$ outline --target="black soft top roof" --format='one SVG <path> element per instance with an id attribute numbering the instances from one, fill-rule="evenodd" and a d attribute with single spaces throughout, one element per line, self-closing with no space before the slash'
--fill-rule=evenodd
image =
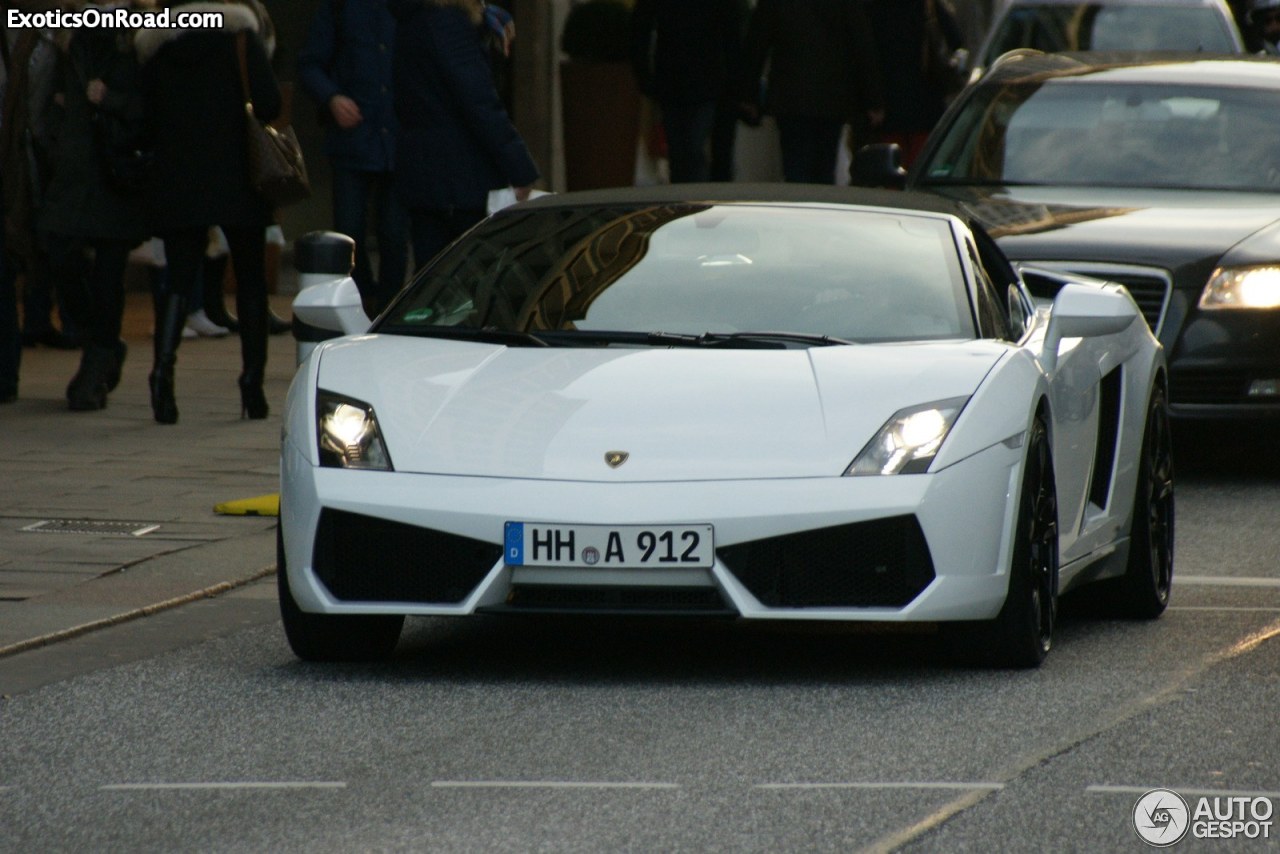
<path id="1" fill-rule="evenodd" d="M 675 184 L 582 191 L 548 195 L 520 204 L 517 208 L 565 207 L 713 202 L 855 205 L 954 215 L 967 223 L 972 220 L 967 211 L 949 200 L 932 194 L 841 186 L 780 183 L 705 183 L 701 184 Z"/>

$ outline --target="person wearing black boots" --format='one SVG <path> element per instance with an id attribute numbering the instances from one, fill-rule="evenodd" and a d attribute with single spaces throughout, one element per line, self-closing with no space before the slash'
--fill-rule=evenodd
<path id="1" fill-rule="evenodd" d="M 282 101 L 253 10 L 235 3 L 195 2 L 176 4 L 182 12 L 208 12 L 223 16 L 220 29 L 144 29 L 135 40 L 148 119 L 154 142 L 155 157 L 146 198 L 156 234 L 164 240 L 169 272 L 167 289 L 157 294 L 154 366 L 149 378 L 153 415 L 158 423 L 173 424 L 179 419 L 175 388 L 176 352 L 205 256 L 209 227 L 220 226 L 226 237 L 237 281 L 236 300 L 243 368 L 239 380 L 242 418 L 266 418 L 269 408 L 263 391 L 269 316 L 265 270 L 265 230 L 272 218 L 272 209 L 250 186 L 244 109 L 237 57 L 237 34 L 246 33 L 246 61 L 256 117 L 269 122 L 281 112 Z"/>
<path id="2" fill-rule="evenodd" d="M 55 99 L 58 128 L 53 140 L 51 176 L 36 221 L 49 270 L 64 295 L 67 311 L 81 331 L 83 351 L 79 368 L 65 391 L 70 410 L 97 410 L 106 406 L 108 393 L 118 384 L 127 347 L 120 336 L 124 309 L 124 274 L 130 250 L 146 235 L 140 199 L 122 176 L 118 147 L 125 147 L 141 130 L 143 106 L 137 87 L 137 66 L 133 56 L 131 31 L 86 28 L 75 30 L 59 57 Z"/>

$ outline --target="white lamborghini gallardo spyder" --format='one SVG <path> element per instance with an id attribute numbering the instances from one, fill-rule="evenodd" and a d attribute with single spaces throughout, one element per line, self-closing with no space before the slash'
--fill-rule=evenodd
<path id="1" fill-rule="evenodd" d="M 1174 502 L 1164 354 L 1127 291 L 1119 285 L 1038 271 L 1062 284 L 1051 304 L 1033 301 L 1016 270 L 963 209 L 927 196 L 832 187 L 687 185 L 548 196 L 509 208 L 482 222 L 434 259 L 371 324 L 349 278 L 302 289 L 293 307 L 304 323 L 344 334 L 315 346 L 289 389 L 282 447 L 279 593 L 285 631 L 295 654 L 307 660 L 369 659 L 392 653 L 406 616 L 528 612 L 721 615 L 770 620 L 929 622 L 959 631 L 996 664 L 1036 667 L 1050 650 L 1059 593 L 1092 581 L 1121 614 L 1150 619 L 1165 610 L 1172 581 Z"/>

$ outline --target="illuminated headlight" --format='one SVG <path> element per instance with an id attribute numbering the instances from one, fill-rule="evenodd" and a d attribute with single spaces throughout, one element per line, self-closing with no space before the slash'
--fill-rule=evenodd
<path id="1" fill-rule="evenodd" d="M 933 460 L 968 398 L 960 397 L 899 411 L 887 422 L 843 474 L 849 476 L 908 474 L 925 472 Z"/>
<path id="2" fill-rule="evenodd" d="M 320 391 L 317 406 L 320 466 L 359 469 L 391 471 L 392 466 L 372 408 L 367 404 Z"/>
<path id="3" fill-rule="evenodd" d="M 1267 309 L 1280 307 L 1280 266 L 1268 266 L 1219 268 L 1215 270 L 1199 301 L 1199 308 L 1203 310 L 1230 309 Z"/>

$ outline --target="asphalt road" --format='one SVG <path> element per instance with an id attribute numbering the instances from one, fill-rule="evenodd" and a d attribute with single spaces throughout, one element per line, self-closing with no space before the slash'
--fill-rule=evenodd
<path id="1" fill-rule="evenodd" d="M 1194 806 L 1201 794 L 1233 795 L 1280 808 L 1280 471 L 1264 440 L 1224 448 L 1213 430 L 1180 444 L 1177 571 L 1173 606 L 1158 622 L 1132 623 L 1094 615 L 1079 601 L 1068 606 L 1047 665 L 1034 672 L 993 671 L 964 665 L 933 634 L 873 633 L 841 627 L 775 627 L 723 622 L 499 619 L 411 621 L 394 660 L 378 666 L 301 664 L 290 655 L 275 615 L 274 588 L 266 583 L 0 662 L 0 684 L 14 686 L 0 704 L 0 851 L 1028 851 L 1144 851 L 1132 825 L 1134 804 L 1150 788 L 1175 788 Z M 1280 851 L 1280 815 L 1274 815 L 1268 839 L 1184 839 L 1176 851 Z"/>

